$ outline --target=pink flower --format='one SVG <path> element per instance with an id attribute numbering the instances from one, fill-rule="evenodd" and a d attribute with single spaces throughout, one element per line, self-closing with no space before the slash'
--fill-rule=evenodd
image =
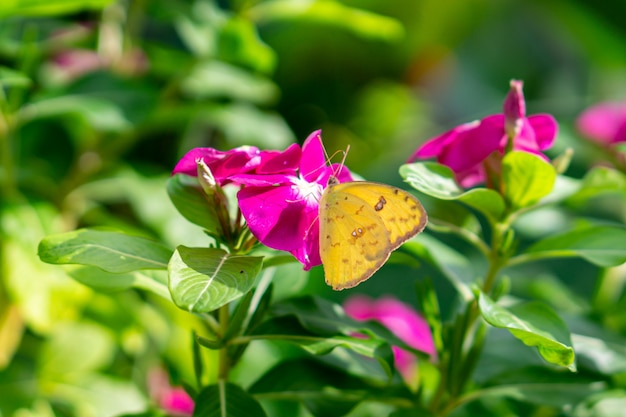
<path id="1" fill-rule="evenodd" d="M 499 157 L 509 150 L 517 150 L 535 154 L 545 158 L 541 151 L 549 148 L 554 142 L 557 131 L 557 123 L 551 115 L 545 114 L 539 114 L 526 117 L 525 112 L 525 104 L 521 81 L 512 80 L 510 90 L 504 102 L 503 114 L 490 115 L 480 120 L 464 124 L 426 142 L 410 157 L 409 162 L 422 159 L 435 157 L 438 162 L 449 167 L 454 171 L 457 181 L 464 187 L 470 187 L 487 180 L 487 175 L 489 167 L 489 157 L 496 152 Z"/>
<path id="2" fill-rule="evenodd" d="M 150 396 L 158 405 L 161 409 L 175 416 L 187 417 L 193 414 L 195 404 L 192 398 L 180 387 L 171 387 L 168 376 L 162 369 L 154 369 L 149 373 L 148 380 L 148 387 Z"/>
<path id="3" fill-rule="evenodd" d="M 347 315 L 359 321 L 374 320 L 381 323 L 406 344 L 416 349 L 435 357 L 436 351 L 430 329 L 426 320 L 410 307 L 400 301 L 390 297 L 384 297 L 378 300 L 374 300 L 366 296 L 359 295 L 348 298 L 344 304 L 344 309 Z M 407 351 L 396 346 L 393 346 L 396 367 L 407 380 L 411 380 L 415 368 L 416 360 L 414 355 Z"/>
<path id="4" fill-rule="evenodd" d="M 240 209 L 252 234 L 262 243 L 271 248 L 290 252 L 303 264 L 305 271 L 321 263 L 319 252 L 319 201 L 331 175 L 337 175 L 339 182 L 351 181 L 352 177 L 347 169 L 338 165 L 327 166 L 321 138 L 321 131 L 314 131 L 304 142 L 297 172 L 286 172 L 278 174 L 266 173 L 259 169 L 254 173 L 234 176 L 230 179 L 245 186 L 237 194 Z M 277 160 L 273 159 L 265 165 L 266 171 L 273 172 L 270 168 Z"/>
<path id="5" fill-rule="evenodd" d="M 301 150 L 297 144 L 293 144 L 284 151 L 261 151 L 257 148 L 252 146 L 244 146 L 226 151 L 220 151 L 213 148 L 195 148 L 189 151 L 176 165 L 172 174 L 182 173 L 191 176 L 197 176 L 197 164 L 201 159 L 207 165 L 220 186 L 233 182 L 232 178 L 236 175 L 251 173 L 268 174 L 295 173 L 301 156 Z"/>
<path id="6" fill-rule="evenodd" d="M 583 112 L 578 118 L 576 122 L 576 126 L 581 133 L 589 138 L 602 144 L 609 145 L 621 142 L 626 142 L 626 102 L 603 102 L 590 107 Z"/>

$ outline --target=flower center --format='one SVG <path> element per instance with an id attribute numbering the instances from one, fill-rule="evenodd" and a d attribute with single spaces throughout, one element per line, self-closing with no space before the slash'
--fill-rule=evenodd
<path id="1" fill-rule="evenodd" d="M 298 198 L 304 200 L 307 205 L 318 205 L 323 191 L 322 185 L 316 182 L 309 182 L 302 178 L 298 177 L 293 180 L 293 187 Z"/>

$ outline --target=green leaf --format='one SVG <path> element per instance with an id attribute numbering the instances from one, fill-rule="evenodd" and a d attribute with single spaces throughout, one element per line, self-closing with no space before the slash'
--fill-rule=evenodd
<path id="1" fill-rule="evenodd" d="M 217 41 L 217 57 L 225 61 L 249 68 L 259 73 L 270 74 L 274 69 L 277 61 L 275 52 L 261 40 L 253 23 L 250 20 L 232 16 L 224 25 L 221 29 Z"/>
<path id="2" fill-rule="evenodd" d="M 589 396 L 579 396 L 585 399 L 573 410 L 572 417 L 611 417 L 622 416 L 626 407 L 626 391 L 619 389 L 606 390 L 605 388 L 604 392 L 598 392 L 597 394 Z"/>
<path id="3" fill-rule="evenodd" d="M 266 413 L 257 401 L 240 387 L 231 383 L 219 382 L 220 383 L 208 386 L 201 391 L 195 399 L 195 405 L 193 417 L 267 417 Z"/>
<path id="4" fill-rule="evenodd" d="M 584 368 L 588 368 L 606 375 L 613 375 L 626 372 L 626 348 L 623 343 L 612 342 L 595 337 L 584 336 L 577 334 L 572 334 L 572 338 L 578 358 L 579 365 Z"/>
<path id="5" fill-rule="evenodd" d="M 260 378 L 251 386 L 250 392 L 259 398 L 272 398 L 272 394 L 276 394 L 281 397 L 302 402 L 314 416 L 327 417 L 339 417 L 348 413 L 360 402 L 364 400 L 371 388 L 358 378 L 352 376 L 341 370 L 308 358 L 283 361 L 279 363 Z M 380 393 L 381 387 L 376 390 Z M 301 377 L 306 374 L 306 378 Z"/>
<path id="6" fill-rule="evenodd" d="M 485 397 L 500 398 L 504 397 L 528 403 L 547 406 L 562 408 L 574 405 L 586 397 L 603 389 L 605 384 L 599 383 L 568 383 L 564 382 L 560 383 L 551 381 L 542 383 L 528 383 L 510 384 L 492 387 L 473 392 L 470 397 Z"/>
<path id="7" fill-rule="evenodd" d="M 223 62 L 213 60 L 208 62 L 201 62 L 194 67 L 191 72 L 181 83 L 181 88 L 184 94 L 199 99 L 222 99 L 241 100 L 259 104 L 272 104 L 278 97 L 279 91 L 277 86 L 269 79 L 249 72 Z"/>
<path id="8" fill-rule="evenodd" d="M 215 204 L 211 204 L 207 196 L 201 188 L 197 178 L 182 174 L 177 174 L 169 178 L 166 185 L 168 194 L 172 202 L 178 211 L 189 221 L 204 228 L 210 233 L 218 236 L 223 235 L 221 226 L 219 223 L 218 216 Z"/>
<path id="9" fill-rule="evenodd" d="M 179 308 L 194 312 L 210 312 L 242 296 L 251 289 L 262 266 L 262 257 L 231 255 L 221 249 L 205 248 L 190 248 L 183 246 L 179 246 L 174 253 L 169 264 L 169 286 L 174 302 Z"/>
<path id="10" fill-rule="evenodd" d="M 560 366 L 564 366 L 573 371 L 575 371 L 574 354 L 568 328 L 561 318 L 552 311 L 549 307 L 542 303 L 536 302 L 521 303 L 507 309 L 496 304 L 487 296 L 481 293 L 479 297 L 479 305 L 483 318 L 490 324 L 495 327 L 507 329 L 514 336 L 528 346 L 535 346 L 542 357 L 548 362 Z"/>
<path id="11" fill-rule="evenodd" d="M 444 244 L 439 240 L 425 234 L 421 234 L 407 242 L 403 244 L 400 250 L 420 259 L 431 265 L 444 275 L 456 289 L 459 294 L 466 300 L 472 300 L 474 296 L 469 286 L 475 281 L 476 273 L 471 262 L 464 256 L 455 250 Z"/>
<path id="12" fill-rule="evenodd" d="M 20 87 L 24 88 L 28 87 L 32 84 L 32 80 L 26 75 L 20 72 L 10 68 L 4 66 L 0 66 L 0 88 L 13 87 Z"/>
<path id="13" fill-rule="evenodd" d="M 256 338 L 262 339 L 281 340 L 296 344 L 310 353 L 316 355 L 325 355 L 339 347 L 349 349 L 363 356 L 377 360 L 388 378 L 393 375 L 393 353 L 389 344 L 384 340 L 374 336 L 366 337 L 356 337 L 339 334 L 330 336 L 321 336 L 306 330 L 295 316 L 273 318 L 261 325 L 256 333 Z"/>
<path id="14" fill-rule="evenodd" d="M 502 161 L 502 184 L 504 192 L 504 196 L 508 203 L 514 208 L 522 208 L 530 206 L 536 203 L 551 192 L 554 186 L 556 179 L 556 172 L 553 166 L 538 156 L 529 153 L 518 151 L 514 151 L 505 155 Z"/>
<path id="15" fill-rule="evenodd" d="M 526 261 L 536 259 L 566 257 L 581 257 L 592 263 L 601 267 L 616 266 L 626 262 L 626 228 L 611 226 L 595 226 L 573 230 L 543 239 L 530 247 L 519 257 L 510 260 L 517 264 L 522 260 Z"/>
<path id="16" fill-rule="evenodd" d="M 382 385 L 377 381 L 373 383 L 369 380 L 354 376 L 347 371 L 344 363 L 337 363 L 331 364 L 312 358 L 299 358 L 282 361 L 269 370 L 251 386 L 249 391 L 257 398 L 267 400 L 275 399 L 282 400 L 293 400 L 302 402 L 314 417 L 339 417 L 348 414 L 355 406 L 364 401 L 368 402 L 366 415 L 387 415 L 387 413 L 371 413 L 373 402 L 398 405 L 408 407 L 412 405 L 415 394 L 408 389 L 404 384 Z M 306 378 L 301 377 L 306 374 Z M 362 413 L 352 413 L 358 415 Z"/>
<path id="17" fill-rule="evenodd" d="M 88 266 L 79 266 L 68 270 L 68 274 L 75 280 L 96 290 L 106 292 L 112 292 L 125 290 L 131 288 L 136 288 L 148 290 L 169 300 L 171 299 L 167 285 L 167 278 L 166 271 L 162 270 L 144 271 L 135 271 L 127 273 L 114 273 L 108 272 L 96 267 Z"/>
<path id="18" fill-rule="evenodd" d="M 48 379 L 67 382 L 79 379 L 83 374 L 102 369 L 111 364 L 114 358 L 115 345 L 113 334 L 105 328 L 98 325 L 78 322 L 68 322 L 55 327 L 49 339 L 47 339 L 38 358 L 38 375 L 44 379 Z"/>
<path id="19" fill-rule="evenodd" d="M 104 99 L 85 95 L 66 95 L 33 102 L 23 107 L 18 114 L 23 123 L 43 118 L 65 116 L 73 116 L 93 129 L 108 132 L 123 132 L 132 128 L 132 125 L 120 107 L 114 103 Z M 76 122 L 76 118 L 72 121 Z"/>
<path id="20" fill-rule="evenodd" d="M 54 264 L 76 264 L 96 266 L 108 272 L 121 273 L 131 272 L 140 269 L 165 269 L 171 254 L 171 250 L 160 243 L 143 237 L 129 235 L 119 232 L 89 229 L 80 229 L 75 231 L 48 236 L 39 243 L 38 254 L 43 262 Z"/>
<path id="21" fill-rule="evenodd" d="M 441 200 L 457 200 L 481 212 L 493 221 L 497 221 L 503 214 L 505 207 L 504 201 L 500 195 L 495 191 L 487 188 L 477 188 L 466 191 L 461 188 L 456 182 L 454 174 L 447 166 L 432 162 L 419 162 L 401 166 L 399 172 L 406 182 L 416 189 L 428 195 Z"/>
<path id="22" fill-rule="evenodd" d="M 605 167 L 595 167 L 585 174 L 583 179 L 579 191 L 569 198 L 569 201 L 575 204 L 580 204 L 592 198 L 605 194 L 624 194 L 626 191 L 626 175 L 616 169 Z"/>
<path id="23" fill-rule="evenodd" d="M 360 9 L 347 6 L 337 1 L 326 0 L 311 2 L 298 2 L 280 0 L 263 2 L 251 9 L 249 13 L 254 20 L 261 23 L 275 21 L 283 21 L 292 22 L 297 20 L 333 26 L 346 29 L 361 37 L 381 40 L 391 42 L 400 40 L 406 34 L 402 25 L 398 20 Z"/>
<path id="24" fill-rule="evenodd" d="M 94 9 L 102 9 L 114 0 L 50 0 L 46 1 L 36 0 L 4 0 L 0 11 L 0 17 L 15 16 L 46 16 L 73 13 L 83 10 Z"/>

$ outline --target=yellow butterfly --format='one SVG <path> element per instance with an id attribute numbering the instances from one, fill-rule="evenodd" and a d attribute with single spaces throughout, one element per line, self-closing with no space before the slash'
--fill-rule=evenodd
<path id="1" fill-rule="evenodd" d="M 336 290 L 340 290 L 353 287 L 372 276 L 387 260 L 392 252 L 404 242 L 422 231 L 427 223 L 427 214 L 418 199 L 404 190 L 384 184 L 362 181 L 338 183 L 335 177 L 331 177 L 328 184 L 321 197 L 319 208 L 320 234 L 320 253 L 325 275 L 326 283 Z"/>

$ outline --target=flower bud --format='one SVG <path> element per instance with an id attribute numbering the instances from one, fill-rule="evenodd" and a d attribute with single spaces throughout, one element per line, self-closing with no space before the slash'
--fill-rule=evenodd
<path id="1" fill-rule="evenodd" d="M 524 97 L 522 89 L 523 87 L 523 82 L 519 80 L 511 80 L 510 85 L 511 89 L 505 99 L 503 106 L 503 111 L 505 118 L 505 129 L 506 133 L 509 138 L 514 138 L 518 136 L 521 130 L 523 121 L 525 117 L 526 109 Z"/>

